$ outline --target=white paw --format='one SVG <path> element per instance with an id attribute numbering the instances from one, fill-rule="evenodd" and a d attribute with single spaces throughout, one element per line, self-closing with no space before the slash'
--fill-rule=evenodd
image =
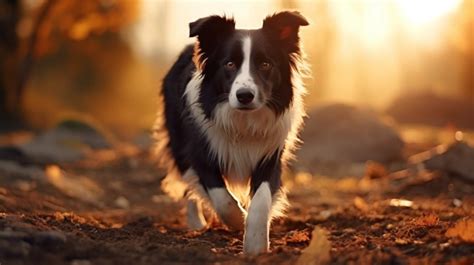
<path id="1" fill-rule="evenodd" d="M 199 203 L 189 200 L 187 206 L 187 224 L 190 230 L 198 230 L 203 229 L 206 225 L 206 221 L 203 215 L 202 210 L 202 209 Z"/>
<path id="2" fill-rule="evenodd" d="M 269 186 L 267 182 L 263 182 L 257 190 L 251 201 L 248 214 L 246 221 L 246 226 L 244 236 L 244 255 L 255 255 L 269 251 L 269 236 L 270 220 L 271 204 L 272 200 Z"/>
<path id="3" fill-rule="evenodd" d="M 243 251 L 245 255 L 256 255 L 270 251 L 269 250 L 269 241 L 266 230 L 262 230 L 260 231 L 246 231 L 244 237 L 244 244 Z"/>
<path id="4" fill-rule="evenodd" d="M 232 198 L 228 191 L 224 188 L 215 188 L 208 191 L 213 207 L 221 222 L 225 225 L 230 229 L 235 230 L 243 230 L 244 224 L 244 215 L 241 209 L 240 209 L 236 200 Z"/>

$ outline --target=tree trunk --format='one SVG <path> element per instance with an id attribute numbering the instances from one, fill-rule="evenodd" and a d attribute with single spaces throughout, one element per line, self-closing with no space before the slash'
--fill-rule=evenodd
<path id="1" fill-rule="evenodd" d="M 14 89 L 13 108 L 16 113 L 20 113 L 21 109 L 24 92 L 28 80 L 30 76 L 31 70 L 34 63 L 34 55 L 37 44 L 38 34 L 42 27 L 45 20 L 48 16 L 50 11 L 56 0 L 47 0 L 43 5 L 37 17 L 30 36 L 26 45 L 26 53 L 24 57 L 21 61 L 19 66 L 20 68 L 18 73 L 16 85 Z"/>
<path id="2" fill-rule="evenodd" d="M 11 75 L 13 69 L 17 69 L 16 60 L 17 53 L 19 46 L 19 42 L 16 30 L 20 15 L 20 0 L 7 0 L 0 2 L 0 120 L 12 116 L 11 101 L 11 85 L 15 78 L 15 77 Z"/>

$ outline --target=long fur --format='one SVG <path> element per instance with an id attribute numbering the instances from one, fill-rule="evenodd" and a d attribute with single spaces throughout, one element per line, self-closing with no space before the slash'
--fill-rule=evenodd
<path id="1" fill-rule="evenodd" d="M 301 52 L 292 53 L 289 57 L 291 69 L 291 78 L 293 97 L 289 107 L 282 114 L 277 114 L 270 108 L 264 107 L 248 115 L 230 110 L 229 104 L 218 103 L 211 119 L 207 117 L 199 101 L 199 95 L 204 76 L 201 70 L 207 59 L 201 58 L 200 46 L 196 43 L 194 60 L 196 64 L 196 70 L 186 87 L 184 95 L 191 117 L 198 126 L 201 134 L 205 136 L 210 146 L 211 153 L 217 160 L 224 173 L 224 178 L 227 187 L 233 197 L 245 208 L 249 205 L 250 195 L 250 181 L 251 169 L 255 168 L 260 161 L 269 159 L 276 150 L 281 150 L 283 168 L 285 168 L 290 160 L 294 158 L 294 153 L 300 142 L 298 135 L 303 123 L 305 112 L 303 102 L 303 97 L 306 92 L 302 79 L 309 70 Z M 209 204 L 209 199 L 197 176 L 191 172 L 181 175 L 169 148 L 170 137 L 164 121 L 164 99 L 160 96 L 158 116 L 154 127 L 155 153 L 159 158 L 159 166 L 165 169 L 168 173 L 162 182 L 162 189 L 174 199 L 181 199 L 185 195 L 190 199 Z M 281 188 L 273 195 L 272 218 L 283 215 L 288 203 L 285 189 Z"/>

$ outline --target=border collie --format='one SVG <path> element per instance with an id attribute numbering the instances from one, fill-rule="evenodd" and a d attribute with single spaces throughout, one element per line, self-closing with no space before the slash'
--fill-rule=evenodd
<path id="1" fill-rule="evenodd" d="M 164 107 L 155 125 L 156 150 L 163 159 L 168 172 L 162 184 L 164 190 L 178 197 L 188 198 L 187 211 L 188 224 L 192 230 L 206 227 L 206 220 L 203 214 L 203 206 L 210 208 L 225 226 L 231 229 L 244 229 L 243 252 L 251 256 L 269 250 L 269 229 L 272 218 L 281 215 L 286 203 L 286 197 L 281 182 L 281 175 L 298 141 L 298 134 L 305 114 L 302 99 L 305 90 L 301 81 L 301 73 L 304 68 L 298 35 L 299 27 L 308 25 L 307 21 L 300 13 L 287 11 L 275 14 L 264 19 L 262 28 L 254 30 L 235 29 L 235 20 L 219 16 L 205 17 L 189 24 L 190 37 L 197 37 L 196 43 L 185 48 L 164 79 L 161 94 Z"/>

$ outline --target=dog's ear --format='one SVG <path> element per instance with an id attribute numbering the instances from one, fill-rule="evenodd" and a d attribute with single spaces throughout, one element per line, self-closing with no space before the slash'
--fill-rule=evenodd
<path id="1" fill-rule="evenodd" d="M 300 26 L 305 26 L 309 25 L 308 21 L 297 11 L 285 11 L 283 12 L 277 13 L 264 19 L 262 29 L 265 33 L 269 35 L 273 41 L 279 42 L 283 47 L 286 50 L 290 53 L 299 51 L 299 38 L 298 34 Z"/>
<path id="2" fill-rule="evenodd" d="M 207 53 L 216 47 L 216 45 L 231 34 L 235 29 L 235 20 L 215 15 L 214 16 L 210 16 L 199 19 L 193 22 L 189 23 L 189 28 L 190 30 L 189 37 L 198 37 L 199 45 L 201 52 Z"/>

